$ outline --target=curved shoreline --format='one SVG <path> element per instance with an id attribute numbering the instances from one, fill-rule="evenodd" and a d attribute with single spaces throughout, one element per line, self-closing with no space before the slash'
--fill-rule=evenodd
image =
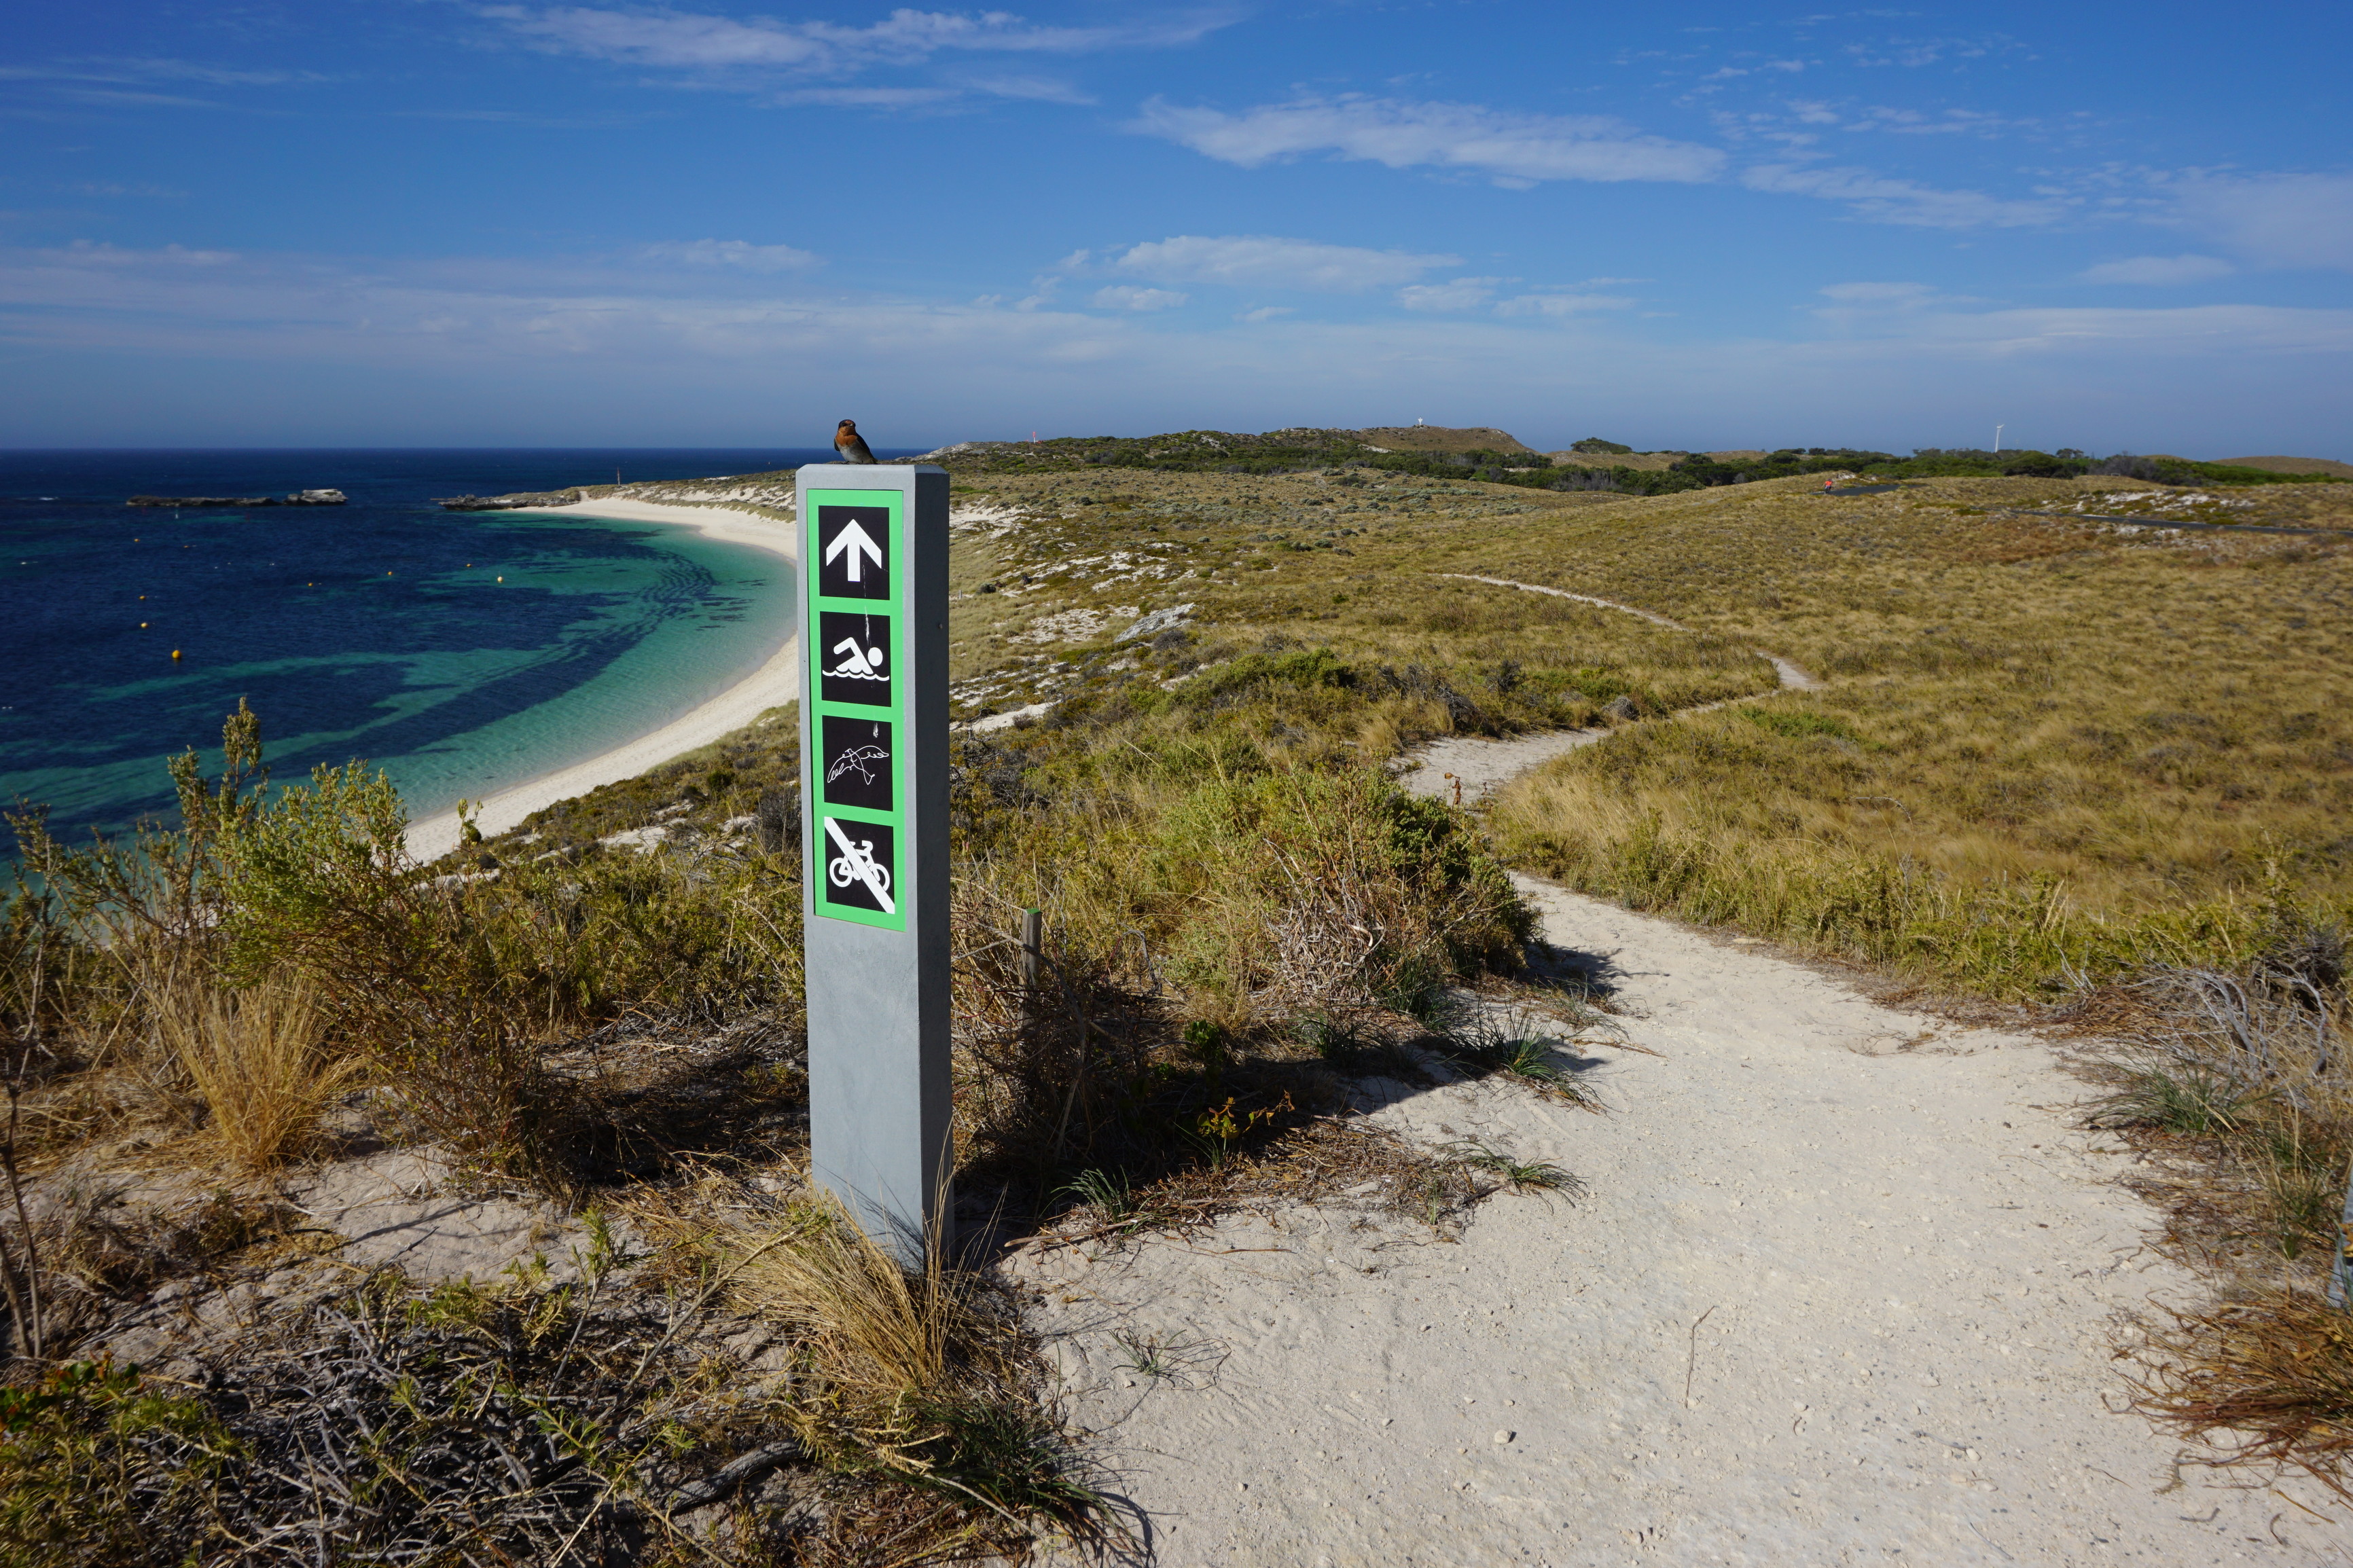
<path id="1" fill-rule="evenodd" d="M 554 803 L 638 774 L 752 722 L 760 713 L 797 698 L 800 642 L 796 626 L 760 666 L 739 681 L 658 729 L 591 758 L 501 789 L 482 801 L 474 819 L 486 836 L 508 831 L 530 815 Z M 578 516 L 618 521 L 649 521 L 691 527 L 711 538 L 767 551 L 798 566 L 797 534 L 789 524 L 731 507 L 669 505 L 616 498 L 532 510 L 532 515 Z M 413 822 L 405 835 L 408 853 L 422 862 L 436 859 L 459 847 L 459 822 L 454 809 Z"/>

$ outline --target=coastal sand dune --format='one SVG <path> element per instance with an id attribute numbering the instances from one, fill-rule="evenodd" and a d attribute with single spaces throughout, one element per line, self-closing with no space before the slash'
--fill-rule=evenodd
<path id="1" fill-rule="evenodd" d="M 1457 1242 L 1329 1207 L 1279 1210 L 1096 1258 L 1044 1250 L 1013 1266 L 1067 1380 L 1076 1416 L 1151 1523 L 1161 1564 L 1773 1563 L 2102 1564 L 2343 1562 L 2331 1509 L 2313 1485 L 2174 1468 L 2175 1445 L 2124 1407 L 2126 1365 L 2113 1359 L 2116 1314 L 2195 1291 L 2195 1281 L 2147 1247 L 2151 1212 L 2116 1184 L 2131 1157 L 2070 1114 L 2086 1092 L 2040 1042 L 1882 1007 L 1831 979 L 1765 952 L 1523 879 L 1550 941 L 1614 984 L 1634 1050 L 1579 1047 L 1608 1111 L 1594 1115 L 1487 1082 L 1371 1091 L 1371 1114 L 1429 1142 L 1474 1137 L 1582 1177 L 1582 1197 L 1494 1196 Z M 1176 1376 L 1141 1375 L 1133 1346 L 1155 1342 Z"/>
<path id="2" fill-rule="evenodd" d="M 683 713 L 658 730 L 588 760 L 497 791 L 481 803 L 476 820 L 485 835 L 506 831 L 537 810 L 607 784 L 628 779 L 754 721 L 765 710 L 795 700 L 797 689 L 799 646 L 797 632 L 788 633 L 766 659 L 741 681 Z M 543 510 L 545 515 L 575 515 L 628 521 L 649 521 L 690 526 L 711 537 L 768 551 L 797 564 L 797 544 L 790 524 L 749 511 L 713 506 L 666 505 L 614 498 Z M 424 861 L 449 853 L 459 845 L 459 821 L 452 811 L 413 823 L 406 837 L 410 854 Z"/>

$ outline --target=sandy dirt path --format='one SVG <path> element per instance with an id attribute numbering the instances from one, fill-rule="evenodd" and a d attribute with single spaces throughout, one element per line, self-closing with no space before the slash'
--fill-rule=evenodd
<path id="1" fill-rule="evenodd" d="M 1514 776 L 1553 758 L 1604 740 L 1614 731 L 1608 728 L 1536 732 L 1497 739 L 1472 736 L 1446 736 L 1419 750 L 1410 769 L 1399 775 L 1399 781 L 1410 794 L 1474 802 Z M 1659 614 L 1618 602 L 1554 587 L 1467 574 L 1441 574 L 1446 576 L 1566 599 L 1621 612 L 1673 630 L 1693 629 Z M 1784 690 L 1816 690 L 1821 683 L 1788 658 L 1760 649 L 1750 651 L 1772 666 Z M 1683 711 L 1703 712 L 1729 704 L 1717 702 Z"/>
<path id="2" fill-rule="evenodd" d="M 2123 1406 L 2125 1369 L 2113 1358 L 2112 1315 L 2195 1284 L 2144 1246 L 2151 1214 L 2115 1181 L 2130 1158 L 2068 1113 L 2086 1093 L 2039 1042 L 1884 1008 L 1802 965 L 1525 879 L 1549 942 L 1616 986 L 1630 1045 L 1574 1047 L 1609 1109 L 1595 1115 L 1492 1082 L 1369 1091 L 1370 1113 L 1428 1142 L 1471 1136 L 1567 1167 L 1587 1184 L 1582 1197 L 1491 1197 L 1459 1241 L 1330 1208 L 1289 1209 L 1090 1259 L 1069 1248 L 1018 1263 L 1084 1424 L 1151 1522 L 1157 1561 L 1170 1565 L 1588 1563 L 2299 1564 L 2343 1561 L 2324 1499 L 2311 1485 L 2228 1485 L 2171 1463 L 2176 1446 Z M 1173 1345 L 1178 1377 L 1143 1376 L 1119 1337 Z"/>

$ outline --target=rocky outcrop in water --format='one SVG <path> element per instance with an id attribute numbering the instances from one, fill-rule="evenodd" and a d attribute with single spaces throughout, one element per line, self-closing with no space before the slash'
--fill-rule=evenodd
<path id="1" fill-rule="evenodd" d="M 470 495 L 453 498 L 434 498 L 435 503 L 445 510 L 459 511 L 486 511 L 506 510 L 537 510 L 575 504 L 584 499 L 577 489 L 559 491 L 513 494 L 487 498 Z"/>
<path id="2" fill-rule="evenodd" d="M 220 497 L 166 497 L 143 495 L 129 498 L 125 504 L 136 508 L 196 508 L 217 507 L 252 508 L 284 506 L 340 506 L 348 504 L 346 494 L 336 489 L 313 489 L 290 493 L 286 496 Z"/>

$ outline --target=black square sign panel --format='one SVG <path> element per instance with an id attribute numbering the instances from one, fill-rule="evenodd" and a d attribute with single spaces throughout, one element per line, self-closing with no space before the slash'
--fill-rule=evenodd
<path id="1" fill-rule="evenodd" d="M 825 903 L 889 914 L 898 913 L 892 871 L 895 865 L 895 833 L 890 826 L 842 818 L 818 812 L 823 830 L 818 847 L 823 870 L 818 892 Z"/>
<path id="2" fill-rule="evenodd" d="M 851 703 L 888 709 L 892 703 L 891 618 L 886 616 L 820 611 L 817 649 L 822 701 L 831 703 Z"/>
<path id="3" fill-rule="evenodd" d="M 884 507 L 822 506 L 818 509 L 819 596 L 832 598 L 890 599 L 890 510 Z"/>
<path id="4" fill-rule="evenodd" d="M 822 799 L 826 804 L 888 813 L 893 809 L 892 724 L 886 722 L 829 715 L 821 715 Z"/>

